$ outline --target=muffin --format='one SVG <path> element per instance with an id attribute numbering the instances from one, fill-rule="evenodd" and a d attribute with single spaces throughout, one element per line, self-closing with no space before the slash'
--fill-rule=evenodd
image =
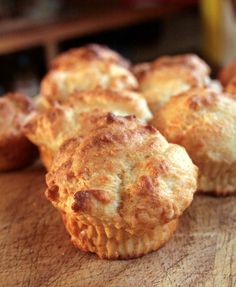
<path id="1" fill-rule="evenodd" d="M 99 57 L 87 48 L 89 56 L 85 55 L 81 52 L 81 56 L 75 61 L 73 65 L 69 61 L 73 62 L 74 56 L 67 54 L 68 60 L 65 55 L 60 57 L 55 61 L 53 67 L 56 67 L 49 71 L 42 81 L 40 89 L 40 105 L 46 108 L 58 102 L 62 103 L 66 101 L 69 94 L 78 91 L 85 91 L 92 90 L 96 88 L 110 89 L 118 91 L 127 90 L 138 90 L 138 83 L 136 79 L 130 71 L 122 65 L 122 61 L 116 61 L 112 60 L 108 57 L 103 56 Z M 82 49 L 86 51 L 86 47 Z"/>
<path id="2" fill-rule="evenodd" d="M 152 115 L 148 108 L 146 101 L 138 93 L 127 91 L 118 92 L 109 90 L 96 89 L 96 90 L 85 92 L 77 92 L 68 96 L 67 103 L 51 107 L 45 110 L 40 111 L 25 124 L 24 131 L 28 138 L 39 147 L 42 159 L 46 167 L 49 168 L 53 159 L 54 155 L 58 150 L 61 144 L 75 133 L 81 136 L 93 129 L 100 121 L 100 116 L 105 112 L 112 112 L 117 115 L 126 115 L 135 114 L 143 122 L 150 120 Z"/>
<path id="3" fill-rule="evenodd" d="M 130 62 L 119 54 L 105 46 L 96 44 L 89 44 L 79 48 L 74 48 L 67 51 L 61 54 L 54 59 L 51 64 L 51 69 L 57 69 L 63 67 L 68 68 L 77 64 L 77 62 L 94 60 L 95 59 L 117 64 L 126 68 L 130 68 Z"/>
<path id="4" fill-rule="evenodd" d="M 236 189 L 236 152 L 235 148 L 236 144 L 236 97 L 232 95 L 224 93 L 217 93 L 208 88 L 195 88 L 170 99 L 170 100 L 154 117 L 152 124 L 159 129 L 162 134 L 166 137 L 168 141 L 179 144 L 185 147 L 190 156 L 199 169 L 198 190 L 204 192 L 212 192 L 218 195 L 223 195 L 235 193 Z"/>
<path id="5" fill-rule="evenodd" d="M 30 99 L 21 94 L 17 93 L 9 93 L 0 98 L 0 172 L 13 170 L 17 169 L 22 168 L 30 164 L 35 160 L 37 153 L 37 149 L 24 135 L 21 128 L 28 114 L 33 110 L 33 106 Z"/>
<path id="6" fill-rule="evenodd" d="M 133 116 L 119 117 L 109 113 L 106 117 L 104 124 L 95 129 L 82 139 L 74 137 L 64 143 L 56 155 L 50 170 L 46 177 L 47 187 L 46 196 L 61 213 L 66 227 L 75 246 L 81 250 L 96 253 L 100 258 L 115 259 L 126 259 L 140 256 L 157 249 L 169 240 L 177 226 L 178 218 L 190 204 L 197 186 L 197 169 L 189 157 L 184 148 L 174 144 L 169 144 L 165 139 L 154 127 L 142 124 Z"/>
<path id="7" fill-rule="evenodd" d="M 172 97 L 193 87 L 206 85 L 210 82 L 209 75 L 210 70 L 207 64 L 195 55 L 187 54 L 188 55 L 162 57 L 150 63 L 139 64 L 133 68 L 133 71 L 139 81 L 140 89 L 147 101 L 152 112 L 156 112 Z"/>
<path id="8" fill-rule="evenodd" d="M 221 82 L 223 86 L 225 86 L 231 81 L 234 76 L 236 76 L 236 58 L 235 60 L 230 63 L 230 64 L 226 66 L 220 71 L 219 75 L 219 79 Z"/>

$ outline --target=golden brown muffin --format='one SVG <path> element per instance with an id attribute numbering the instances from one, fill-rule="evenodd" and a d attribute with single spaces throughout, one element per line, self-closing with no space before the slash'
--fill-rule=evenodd
<path id="1" fill-rule="evenodd" d="M 146 98 L 151 110 L 155 113 L 157 111 L 172 97 L 193 87 L 206 85 L 210 82 L 209 75 L 210 70 L 207 64 L 196 55 L 186 54 L 187 55 L 175 56 L 168 56 L 159 58 L 151 63 L 140 64 L 134 67 L 133 71 L 139 82 L 140 86 L 140 90 Z"/>
<path id="2" fill-rule="evenodd" d="M 168 241 L 176 228 L 178 219 L 191 202 L 197 186 L 197 170 L 183 147 L 173 144 L 169 144 L 161 134 L 152 126 L 141 124 L 134 116 L 120 117 L 108 114 L 103 124 L 82 139 L 73 138 L 64 144 L 57 154 L 49 172 L 46 177 L 48 188 L 45 195 L 61 213 L 67 229 L 71 236 L 72 242 L 81 250 L 95 253 L 101 258 L 115 259 L 120 258 L 125 259 L 134 258 L 155 250 Z"/>
<path id="3" fill-rule="evenodd" d="M 221 82 L 223 86 L 225 86 L 231 81 L 234 76 L 236 76 L 236 59 L 228 65 L 223 68 L 220 72 L 219 75 L 219 79 Z"/>
<path id="4" fill-rule="evenodd" d="M 69 67 L 73 66 L 77 64 L 77 62 L 84 61 L 92 61 L 95 59 L 101 60 L 107 62 L 114 63 L 122 66 L 126 68 L 130 68 L 130 62 L 119 54 L 105 46 L 96 44 L 89 44 L 79 48 L 74 48 L 67 51 L 63 53 L 58 56 L 52 61 L 51 68 L 53 69 L 57 69 L 63 67 Z"/>
<path id="5" fill-rule="evenodd" d="M 25 126 L 24 130 L 29 139 L 39 147 L 42 159 L 47 168 L 49 168 L 55 153 L 56 153 L 62 143 L 67 139 L 75 134 L 79 135 L 83 135 L 91 130 L 99 120 L 101 114 L 112 111 L 115 115 L 126 115 L 135 114 L 143 122 L 150 120 L 152 115 L 148 108 L 146 101 L 138 93 L 127 91 L 118 92 L 106 90 L 97 89 L 93 91 L 75 93 L 68 96 L 67 103 L 59 105 L 56 107 L 51 107 L 43 111 L 38 112 Z"/>
<path id="6" fill-rule="evenodd" d="M 78 57 L 77 61 L 72 65 L 68 64 L 69 60 L 64 60 L 65 56 L 58 59 L 57 63 L 62 63 L 60 64 L 54 64 L 55 68 L 48 73 L 41 82 L 40 95 L 41 105 L 46 108 L 56 102 L 54 101 L 62 102 L 66 101 L 68 95 L 76 91 L 85 91 L 92 90 L 99 87 L 99 88 L 116 90 L 138 90 L 138 83 L 136 79 L 130 71 L 119 63 L 109 60 L 110 59 L 105 60 L 104 57 L 100 57 L 92 54 L 88 57 Z"/>
<path id="7" fill-rule="evenodd" d="M 0 98 L 0 171 L 8 171 L 16 169 L 22 168 L 32 163 L 35 159 L 37 154 L 37 150 L 35 146 L 25 137 L 21 129 L 23 123 L 28 114 L 32 111 L 33 107 L 32 103 L 30 99 L 18 93 L 10 93 Z"/>
<path id="8" fill-rule="evenodd" d="M 196 88 L 188 91 L 171 99 L 154 117 L 152 124 L 157 127 L 164 136 L 171 142 L 179 144 L 185 147 L 190 156 L 199 169 L 199 178 L 198 189 L 203 192 L 213 192 L 219 195 L 233 194 L 236 190 L 236 101 L 236 97 L 227 94 L 217 93 L 208 88 Z"/>

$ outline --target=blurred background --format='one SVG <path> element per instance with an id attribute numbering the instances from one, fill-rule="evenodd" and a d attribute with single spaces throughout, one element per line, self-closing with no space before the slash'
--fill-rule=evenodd
<path id="1" fill-rule="evenodd" d="M 0 0 L 0 94 L 10 90 L 18 90 L 30 95 L 35 95 L 38 91 L 40 80 L 46 72 L 50 62 L 56 55 L 62 51 L 89 43 L 95 43 L 104 44 L 116 50 L 136 63 L 151 60 L 163 54 L 174 54 L 191 52 L 196 53 L 208 62 L 213 67 L 213 78 L 217 73 L 219 68 L 233 60 L 236 55 L 236 19 L 235 9 L 236 5 L 234 0 L 116 0 L 10 0 Z"/>

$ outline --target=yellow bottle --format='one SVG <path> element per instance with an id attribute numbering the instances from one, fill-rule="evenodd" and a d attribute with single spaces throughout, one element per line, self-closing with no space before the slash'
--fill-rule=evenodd
<path id="1" fill-rule="evenodd" d="M 200 0 L 200 7 L 202 19 L 203 29 L 203 51 L 205 55 L 213 64 L 221 66 L 226 64 L 233 60 L 236 56 L 236 12 L 233 7 L 231 0 Z"/>

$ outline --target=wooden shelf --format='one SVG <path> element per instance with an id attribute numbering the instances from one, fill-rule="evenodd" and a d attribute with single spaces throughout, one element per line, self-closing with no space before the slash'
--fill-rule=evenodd
<path id="1" fill-rule="evenodd" d="M 50 61 L 57 51 L 57 46 L 60 41 L 66 40 L 75 37 L 79 37 L 98 32 L 114 28 L 118 28 L 157 18 L 165 17 L 178 11 L 183 7 L 180 7 L 169 5 L 162 6 L 154 9 L 132 9 L 124 7 L 110 7 L 84 13 L 76 17 L 48 22 L 42 23 L 28 22 L 30 21 L 19 22 L 19 25 L 13 24 L 9 25 L 11 29 L 6 29 L 6 24 L 0 31 L 0 54 L 6 54 L 34 47 L 35 46 L 44 46 L 46 50 L 47 61 Z"/>

